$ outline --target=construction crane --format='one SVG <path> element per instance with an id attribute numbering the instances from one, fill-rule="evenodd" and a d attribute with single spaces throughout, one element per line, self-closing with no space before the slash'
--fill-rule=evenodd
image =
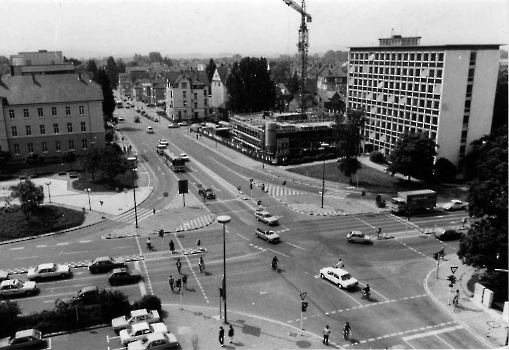
<path id="1" fill-rule="evenodd" d="M 293 0 L 283 0 L 286 4 L 301 14 L 301 23 L 299 31 L 299 41 L 297 45 L 299 54 L 299 58 L 301 71 L 301 91 L 302 103 L 301 107 L 304 111 L 304 98 L 303 96 L 305 88 L 305 82 L 307 74 L 307 56 L 309 44 L 308 32 L 308 28 L 306 22 L 312 22 L 312 16 L 306 12 L 305 8 L 305 1 L 303 0 L 300 6 Z"/>

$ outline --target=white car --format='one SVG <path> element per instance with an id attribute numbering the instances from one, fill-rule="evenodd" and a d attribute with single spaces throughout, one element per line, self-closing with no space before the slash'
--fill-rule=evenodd
<path id="1" fill-rule="evenodd" d="M 150 126 L 149 125 L 146 129 L 146 132 L 149 133 L 154 133 L 154 131 L 152 127 Z"/>
<path id="2" fill-rule="evenodd" d="M 119 116 L 118 119 L 118 121 L 124 121 L 124 118 L 121 116 Z"/>
<path id="3" fill-rule="evenodd" d="M 168 333 L 167 327 L 163 322 L 159 322 L 151 324 L 144 322 L 134 324 L 126 329 L 121 330 L 119 335 L 121 342 L 125 345 L 132 342 L 140 339 L 147 335 L 152 333 L 159 332 L 164 334 Z"/>
<path id="4" fill-rule="evenodd" d="M 190 160 L 188 156 L 186 155 L 188 154 L 183 153 L 179 156 L 186 162 Z"/>
<path id="5" fill-rule="evenodd" d="M 168 145 L 168 141 L 165 139 L 159 139 L 159 144 L 167 146 Z"/>
<path id="6" fill-rule="evenodd" d="M 371 243 L 371 241 L 370 237 L 365 235 L 363 232 L 359 231 L 351 231 L 347 236 L 346 238 L 347 242 L 352 243 L 362 243 L 367 244 Z"/>
<path id="7" fill-rule="evenodd" d="M 322 279 L 326 279 L 335 284 L 342 289 L 345 288 L 350 288 L 358 285 L 358 281 L 354 278 L 345 270 L 341 268 L 330 267 L 326 267 L 321 269 L 319 274 Z"/>
<path id="8" fill-rule="evenodd" d="M 24 282 L 18 279 L 13 279 L 11 280 L 5 280 L 0 283 L 0 299 L 6 298 L 10 298 L 13 296 L 18 296 L 22 295 L 27 296 L 35 294 L 38 292 L 38 288 L 35 282 L 30 281 Z"/>
<path id="9" fill-rule="evenodd" d="M 179 128 L 180 125 L 176 123 L 171 123 L 173 124 L 169 124 L 168 127 L 169 128 Z"/>
<path id="10" fill-rule="evenodd" d="M 172 348 L 175 348 L 179 346 L 177 339 L 173 333 L 166 334 L 160 333 L 153 333 L 148 335 L 142 339 L 128 344 L 127 349 L 130 350 L 144 350 L 148 349 L 153 350 L 164 350 Z"/>
<path id="11" fill-rule="evenodd" d="M 67 278 L 72 276 L 72 272 L 69 265 L 59 265 L 52 263 L 44 263 L 46 264 L 41 264 L 37 267 L 28 269 L 27 278 L 30 280 L 38 281 L 47 278 L 54 278 L 58 277 L 63 278 Z"/>
<path id="12" fill-rule="evenodd" d="M 468 207 L 468 203 L 463 202 L 459 200 L 454 199 L 449 202 L 443 205 L 442 207 L 443 209 L 448 211 L 457 210 L 464 210 Z"/>
<path id="13" fill-rule="evenodd" d="M 255 214 L 256 219 L 268 225 L 277 225 L 278 223 L 278 217 L 273 216 L 267 211 L 256 211 Z"/>
<path id="14" fill-rule="evenodd" d="M 257 228 L 255 232 L 255 233 L 259 239 L 260 238 L 266 240 L 266 241 L 271 243 L 278 242 L 280 241 L 280 237 L 278 234 L 271 230 L 264 230 L 260 228 Z"/>
<path id="15" fill-rule="evenodd" d="M 160 322 L 160 317 L 158 311 L 156 310 L 147 311 L 146 309 L 139 309 L 137 310 L 131 311 L 130 316 L 126 317 L 126 316 L 117 317 L 112 320 L 112 326 L 115 331 L 119 331 L 122 329 L 124 329 L 133 324 L 142 322 L 153 323 Z"/>

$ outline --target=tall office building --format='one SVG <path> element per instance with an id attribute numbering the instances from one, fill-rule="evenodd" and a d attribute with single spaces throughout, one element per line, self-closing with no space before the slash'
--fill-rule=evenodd
<path id="1" fill-rule="evenodd" d="M 379 47 L 351 47 L 349 54 L 348 102 L 350 108 L 364 110 L 367 118 L 364 137 L 364 146 L 366 151 L 378 150 L 388 155 L 403 132 L 428 132 L 438 145 L 437 158 L 446 158 L 458 167 L 458 171 L 462 172 L 465 154 L 470 150 L 471 142 L 490 133 L 500 56 L 499 44 L 473 45 L 444 45 L 420 46 L 420 37 L 403 37 L 394 34 L 392 37 L 379 39 Z"/>

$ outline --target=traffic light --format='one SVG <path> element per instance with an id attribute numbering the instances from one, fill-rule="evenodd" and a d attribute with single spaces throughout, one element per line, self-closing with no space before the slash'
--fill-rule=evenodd
<path id="1" fill-rule="evenodd" d="M 434 255 L 433 256 L 435 260 L 439 260 L 439 253 L 437 252 L 432 254 Z"/>
<path id="2" fill-rule="evenodd" d="M 307 311 L 308 303 L 309 302 L 302 301 L 302 312 L 306 312 Z"/>
<path id="3" fill-rule="evenodd" d="M 164 235 L 164 230 L 162 229 L 161 228 L 158 232 L 159 237 L 163 237 Z"/>
<path id="4" fill-rule="evenodd" d="M 250 185 L 250 190 L 252 190 L 253 186 L 251 182 Z"/>

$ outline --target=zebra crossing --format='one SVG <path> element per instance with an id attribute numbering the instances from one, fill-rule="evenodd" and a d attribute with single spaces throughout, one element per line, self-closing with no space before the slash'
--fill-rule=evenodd
<path id="1" fill-rule="evenodd" d="M 293 204 L 289 204 L 288 207 L 297 212 L 310 215 L 323 216 L 343 216 L 347 214 L 341 209 L 336 209 L 329 207 L 320 208 L 322 207 L 318 204 L 306 203 L 297 203 Z"/>
<path id="2" fill-rule="evenodd" d="M 215 215 L 211 214 L 207 214 L 190 220 L 183 223 L 177 227 L 175 231 L 178 232 L 194 230 L 207 226 L 213 223 L 215 219 Z"/>
<path id="3" fill-rule="evenodd" d="M 115 230 L 102 235 L 101 237 L 104 239 L 112 239 L 117 238 L 132 237 L 139 236 L 136 229 L 134 225 L 130 225 L 124 227 L 120 229 Z"/>
<path id="4" fill-rule="evenodd" d="M 174 197 L 172 201 L 167 205 L 163 208 L 166 209 L 173 209 L 182 208 L 184 205 L 184 199 L 185 201 L 185 205 L 188 206 L 199 206 L 204 204 L 203 201 L 191 193 L 187 193 L 183 199 L 181 194 Z"/>
<path id="5" fill-rule="evenodd" d="M 135 221 L 135 212 L 134 210 L 130 210 L 117 216 L 113 218 L 112 219 L 112 220 L 120 222 L 129 223 L 134 223 Z M 150 209 L 137 207 L 136 213 L 138 222 L 139 222 L 143 220 L 151 215 L 153 215 L 153 211 Z"/>
<path id="6" fill-rule="evenodd" d="M 266 192 L 272 196 L 276 197 L 287 196 L 291 196 L 305 194 L 304 192 L 287 188 L 285 187 L 268 185 L 266 188 L 265 192 Z"/>

